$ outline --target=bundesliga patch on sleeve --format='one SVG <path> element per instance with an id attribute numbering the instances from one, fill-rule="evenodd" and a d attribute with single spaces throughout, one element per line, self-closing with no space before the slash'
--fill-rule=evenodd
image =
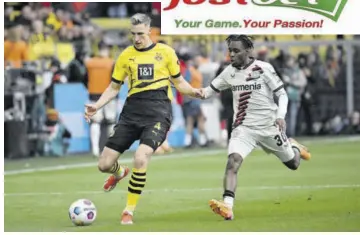
<path id="1" fill-rule="evenodd" d="M 360 22 L 360 14 L 357 13 L 360 8 L 360 1 L 352 0 L 244 0 L 169 0 L 162 3 L 162 34 L 234 34 L 238 33 L 240 29 L 243 34 L 299 34 L 299 32 L 303 34 L 309 33 L 314 34 L 356 34 L 360 33 L 359 27 L 353 27 L 353 22 Z"/>

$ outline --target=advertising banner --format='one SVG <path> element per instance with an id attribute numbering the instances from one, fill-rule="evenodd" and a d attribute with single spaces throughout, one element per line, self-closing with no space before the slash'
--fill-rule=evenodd
<path id="1" fill-rule="evenodd" d="M 162 2 L 162 34 L 182 35 L 183 34 L 250 34 L 356 34 L 360 32 L 360 28 L 354 26 L 354 22 L 360 22 L 360 16 L 357 11 L 360 7 L 360 1 L 352 0 L 171 0 Z"/>

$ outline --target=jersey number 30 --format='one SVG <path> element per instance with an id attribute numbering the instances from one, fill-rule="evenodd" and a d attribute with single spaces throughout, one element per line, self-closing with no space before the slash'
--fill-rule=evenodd
<path id="1" fill-rule="evenodd" d="M 138 67 L 138 79 L 141 80 L 153 80 L 154 78 L 154 64 L 139 64 Z"/>
<path id="2" fill-rule="evenodd" d="M 285 134 L 283 133 L 280 134 L 282 135 L 277 135 L 273 138 L 278 142 L 276 142 L 277 146 L 282 146 L 285 141 L 286 143 L 287 139 L 287 138 Z"/>

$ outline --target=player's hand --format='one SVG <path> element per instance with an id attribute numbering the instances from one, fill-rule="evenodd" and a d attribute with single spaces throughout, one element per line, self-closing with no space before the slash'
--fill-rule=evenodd
<path id="1" fill-rule="evenodd" d="M 286 132 L 286 123 L 284 119 L 279 118 L 275 120 L 277 121 L 275 122 L 280 131 L 284 133 Z"/>
<path id="2" fill-rule="evenodd" d="M 193 97 L 203 99 L 205 98 L 205 94 L 203 90 L 204 89 L 194 89 L 193 92 Z"/>
<path id="3" fill-rule="evenodd" d="M 90 123 L 91 119 L 91 117 L 95 115 L 98 109 L 97 108 L 95 104 L 86 104 L 85 107 L 85 118 L 88 123 Z"/>

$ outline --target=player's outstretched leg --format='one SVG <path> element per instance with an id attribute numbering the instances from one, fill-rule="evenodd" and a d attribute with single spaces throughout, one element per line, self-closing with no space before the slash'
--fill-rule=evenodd
<path id="1" fill-rule="evenodd" d="M 109 173 L 112 174 L 108 177 L 103 186 L 103 191 L 108 192 L 114 189 L 119 181 L 124 178 L 126 177 L 129 172 L 129 168 L 127 166 L 123 166 L 118 163 L 119 152 L 118 152 L 107 147 L 104 147 L 104 149 L 99 159 L 98 164 L 98 168 L 101 172 L 105 173 Z"/>
<path id="2" fill-rule="evenodd" d="M 300 157 L 304 160 L 310 160 L 311 158 L 311 154 L 307 147 L 304 146 L 299 143 L 294 139 L 293 138 L 289 138 L 289 140 L 293 148 L 295 148 L 299 151 L 300 155 Z"/>
<path id="3" fill-rule="evenodd" d="M 240 167 L 243 161 L 241 154 L 233 153 L 228 156 L 227 166 L 226 167 L 224 179 L 224 186 L 223 201 L 213 199 L 209 201 L 209 205 L 214 212 L 222 217 L 226 220 L 231 220 L 235 217 L 232 210 L 234 203 L 235 193 L 237 185 L 237 174 Z"/>
<path id="4" fill-rule="evenodd" d="M 133 214 L 141 194 L 146 182 L 146 172 L 149 160 L 155 149 L 149 146 L 141 143 L 135 154 L 134 161 L 134 167 L 132 170 L 132 174 L 128 186 L 128 191 L 126 208 L 124 210 L 122 214 L 121 220 L 121 224 L 133 224 Z"/>
<path id="5" fill-rule="evenodd" d="M 285 162 L 283 162 L 288 168 L 292 170 L 296 170 L 299 168 L 301 159 L 308 160 L 311 158 L 311 155 L 308 149 L 304 146 L 300 144 L 293 139 L 291 138 L 289 138 L 289 139 L 291 146 L 292 149 L 294 153 L 294 157 L 290 160 Z"/>

